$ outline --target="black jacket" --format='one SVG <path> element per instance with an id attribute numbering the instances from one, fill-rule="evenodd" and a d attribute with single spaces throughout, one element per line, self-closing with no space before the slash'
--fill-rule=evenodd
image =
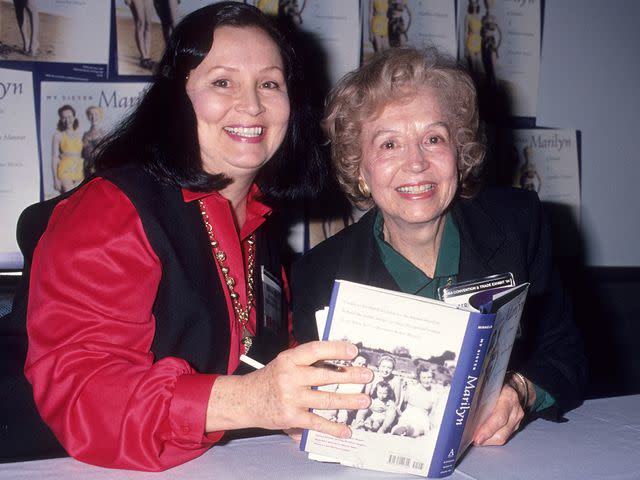
<path id="1" fill-rule="evenodd" d="M 451 210 L 460 232 L 461 247 L 458 280 L 463 281 L 504 272 L 513 272 L 516 283 L 531 282 L 530 290 L 522 320 L 522 336 L 515 342 L 509 368 L 520 371 L 537 385 L 549 392 L 555 398 L 557 408 L 544 415 L 553 418 L 581 404 L 586 378 L 586 363 L 582 343 L 573 320 L 572 306 L 553 266 L 549 225 L 544 216 L 540 202 L 534 193 L 512 189 L 486 189 L 474 198 L 455 200 Z M 376 213 L 375 209 L 366 214 L 362 219 L 314 248 L 293 266 L 291 283 L 293 292 L 294 336 L 301 342 L 317 339 L 314 312 L 328 305 L 334 279 L 343 279 L 395 290 L 400 289 L 382 263 L 373 234 L 373 225 Z"/>

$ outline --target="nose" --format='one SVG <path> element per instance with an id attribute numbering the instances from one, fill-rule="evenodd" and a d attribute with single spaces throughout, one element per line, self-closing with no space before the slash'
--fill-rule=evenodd
<path id="1" fill-rule="evenodd" d="M 421 172 L 429 168 L 430 164 L 427 154 L 419 144 L 411 145 L 407 152 L 405 167 L 408 171 L 413 172 Z"/>
<path id="2" fill-rule="evenodd" d="M 261 100 L 258 90 L 255 88 L 244 88 L 240 93 L 236 103 L 236 110 L 239 112 L 246 113 L 252 116 L 256 116 L 264 112 L 265 108 Z"/>

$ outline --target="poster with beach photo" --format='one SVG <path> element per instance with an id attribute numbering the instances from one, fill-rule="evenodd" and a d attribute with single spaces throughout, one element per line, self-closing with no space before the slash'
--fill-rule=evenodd
<path id="1" fill-rule="evenodd" d="M 580 138 L 577 131 L 572 129 L 512 129 L 501 132 L 502 158 L 503 165 L 509 166 L 506 170 L 511 173 L 511 184 L 516 187 L 535 191 L 543 202 L 552 228 L 554 251 L 557 255 L 566 257 L 580 255 L 582 241 L 581 226 L 581 198 L 579 156 L 579 144 Z"/>
<path id="2" fill-rule="evenodd" d="M 304 55 L 310 59 L 308 63 L 316 63 L 316 75 L 323 75 L 328 88 L 335 84 L 343 75 L 357 67 L 360 59 L 359 41 L 360 37 L 359 0 L 246 0 L 248 4 L 255 6 L 268 15 L 280 15 L 288 17 L 292 25 L 308 35 L 300 37 L 305 44 L 300 46 Z M 317 82 L 319 78 L 312 78 Z"/>
<path id="3" fill-rule="evenodd" d="M 115 0 L 115 8 L 118 64 L 117 69 L 119 75 L 151 75 L 164 50 L 168 37 L 177 23 L 186 15 L 202 7 L 217 2 L 210 0 Z"/>
<path id="4" fill-rule="evenodd" d="M 111 6 L 109 1 L 85 0 L 0 0 L 0 60 L 54 62 L 84 64 L 109 64 L 109 50 Z"/>
<path id="5" fill-rule="evenodd" d="M 5 69 L 1 68 L 0 73 L 0 216 L 2 223 L 0 230 L 0 270 L 9 269 L 18 269 L 22 267 L 22 258 L 16 240 L 16 225 L 20 214 L 24 208 L 40 200 L 40 182 L 32 73 L 24 71 Z"/>
<path id="6" fill-rule="evenodd" d="M 509 132 L 512 139 L 510 147 L 516 166 L 513 178 L 513 185 L 520 188 L 536 191 L 542 201 L 566 206 L 572 214 L 574 223 L 579 223 L 580 213 L 580 185 L 577 134 L 576 130 L 562 129 L 516 129 Z"/>
<path id="7" fill-rule="evenodd" d="M 361 5 L 362 31 L 362 56 L 364 60 L 374 53 L 391 47 L 410 46 L 421 49 L 432 46 L 436 47 L 442 52 L 455 57 L 457 49 L 456 34 L 455 3 L 450 0 L 362 0 Z"/>
<path id="8" fill-rule="evenodd" d="M 142 82 L 118 83 L 63 82 L 41 82 L 40 120 L 40 138 L 44 199 L 50 199 L 73 188 L 92 172 L 92 153 L 98 141 L 137 104 L 147 84 Z"/>
<path id="9" fill-rule="evenodd" d="M 540 61 L 541 27 L 541 0 L 458 0 L 458 52 L 460 60 L 465 60 L 481 87 L 481 91 L 489 103 L 499 101 L 508 109 L 509 116 L 536 117 Z"/>

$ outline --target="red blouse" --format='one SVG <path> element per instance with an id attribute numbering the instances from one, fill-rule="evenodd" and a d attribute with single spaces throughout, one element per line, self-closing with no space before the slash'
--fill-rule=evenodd
<path id="1" fill-rule="evenodd" d="M 25 373 L 32 384 L 38 411 L 71 456 L 85 462 L 108 467 L 144 470 L 163 470 L 197 457 L 222 437 L 224 432 L 205 433 L 206 411 L 211 390 L 218 375 L 197 373 L 184 359 L 169 357 L 155 361 L 150 348 L 155 334 L 155 320 L 152 310 L 161 274 L 161 263 L 147 240 L 136 209 L 122 191 L 105 179 L 96 178 L 57 205 L 33 257 L 27 319 L 29 342 Z M 263 222 L 271 210 L 254 197 L 259 190 L 254 186 L 248 198 L 246 220 L 238 236 L 228 201 L 217 193 L 198 193 L 182 190 L 185 203 L 202 199 L 217 238 L 227 255 L 227 263 L 236 281 L 241 303 L 246 304 L 246 286 L 243 243 Z M 229 317 L 231 335 L 228 374 L 236 370 L 241 352 L 241 327 L 232 312 Z M 224 289 L 229 313 L 234 311 L 228 291 Z M 255 332 L 255 309 L 251 312 L 250 329 Z M 286 296 L 289 291 L 283 274 Z"/>

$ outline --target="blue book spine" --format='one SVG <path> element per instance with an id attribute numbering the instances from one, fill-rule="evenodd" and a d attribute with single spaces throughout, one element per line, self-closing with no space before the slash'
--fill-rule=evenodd
<path id="1" fill-rule="evenodd" d="M 453 379 L 434 453 L 430 465 L 428 477 L 435 478 L 445 477 L 453 473 L 457 456 L 468 415 L 470 411 L 492 331 L 495 318 L 495 314 L 471 313 Z"/>
<path id="2" fill-rule="evenodd" d="M 324 331 L 322 336 L 322 340 L 327 340 L 329 334 L 335 308 L 335 304 L 337 295 L 340 288 L 340 281 L 335 281 L 333 286 L 331 298 L 327 320 Z M 301 442 L 299 447 L 301 451 L 305 450 L 307 441 L 308 433 L 308 429 L 305 429 L 302 434 Z M 312 387 L 315 389 L 318 387 Z"/>

